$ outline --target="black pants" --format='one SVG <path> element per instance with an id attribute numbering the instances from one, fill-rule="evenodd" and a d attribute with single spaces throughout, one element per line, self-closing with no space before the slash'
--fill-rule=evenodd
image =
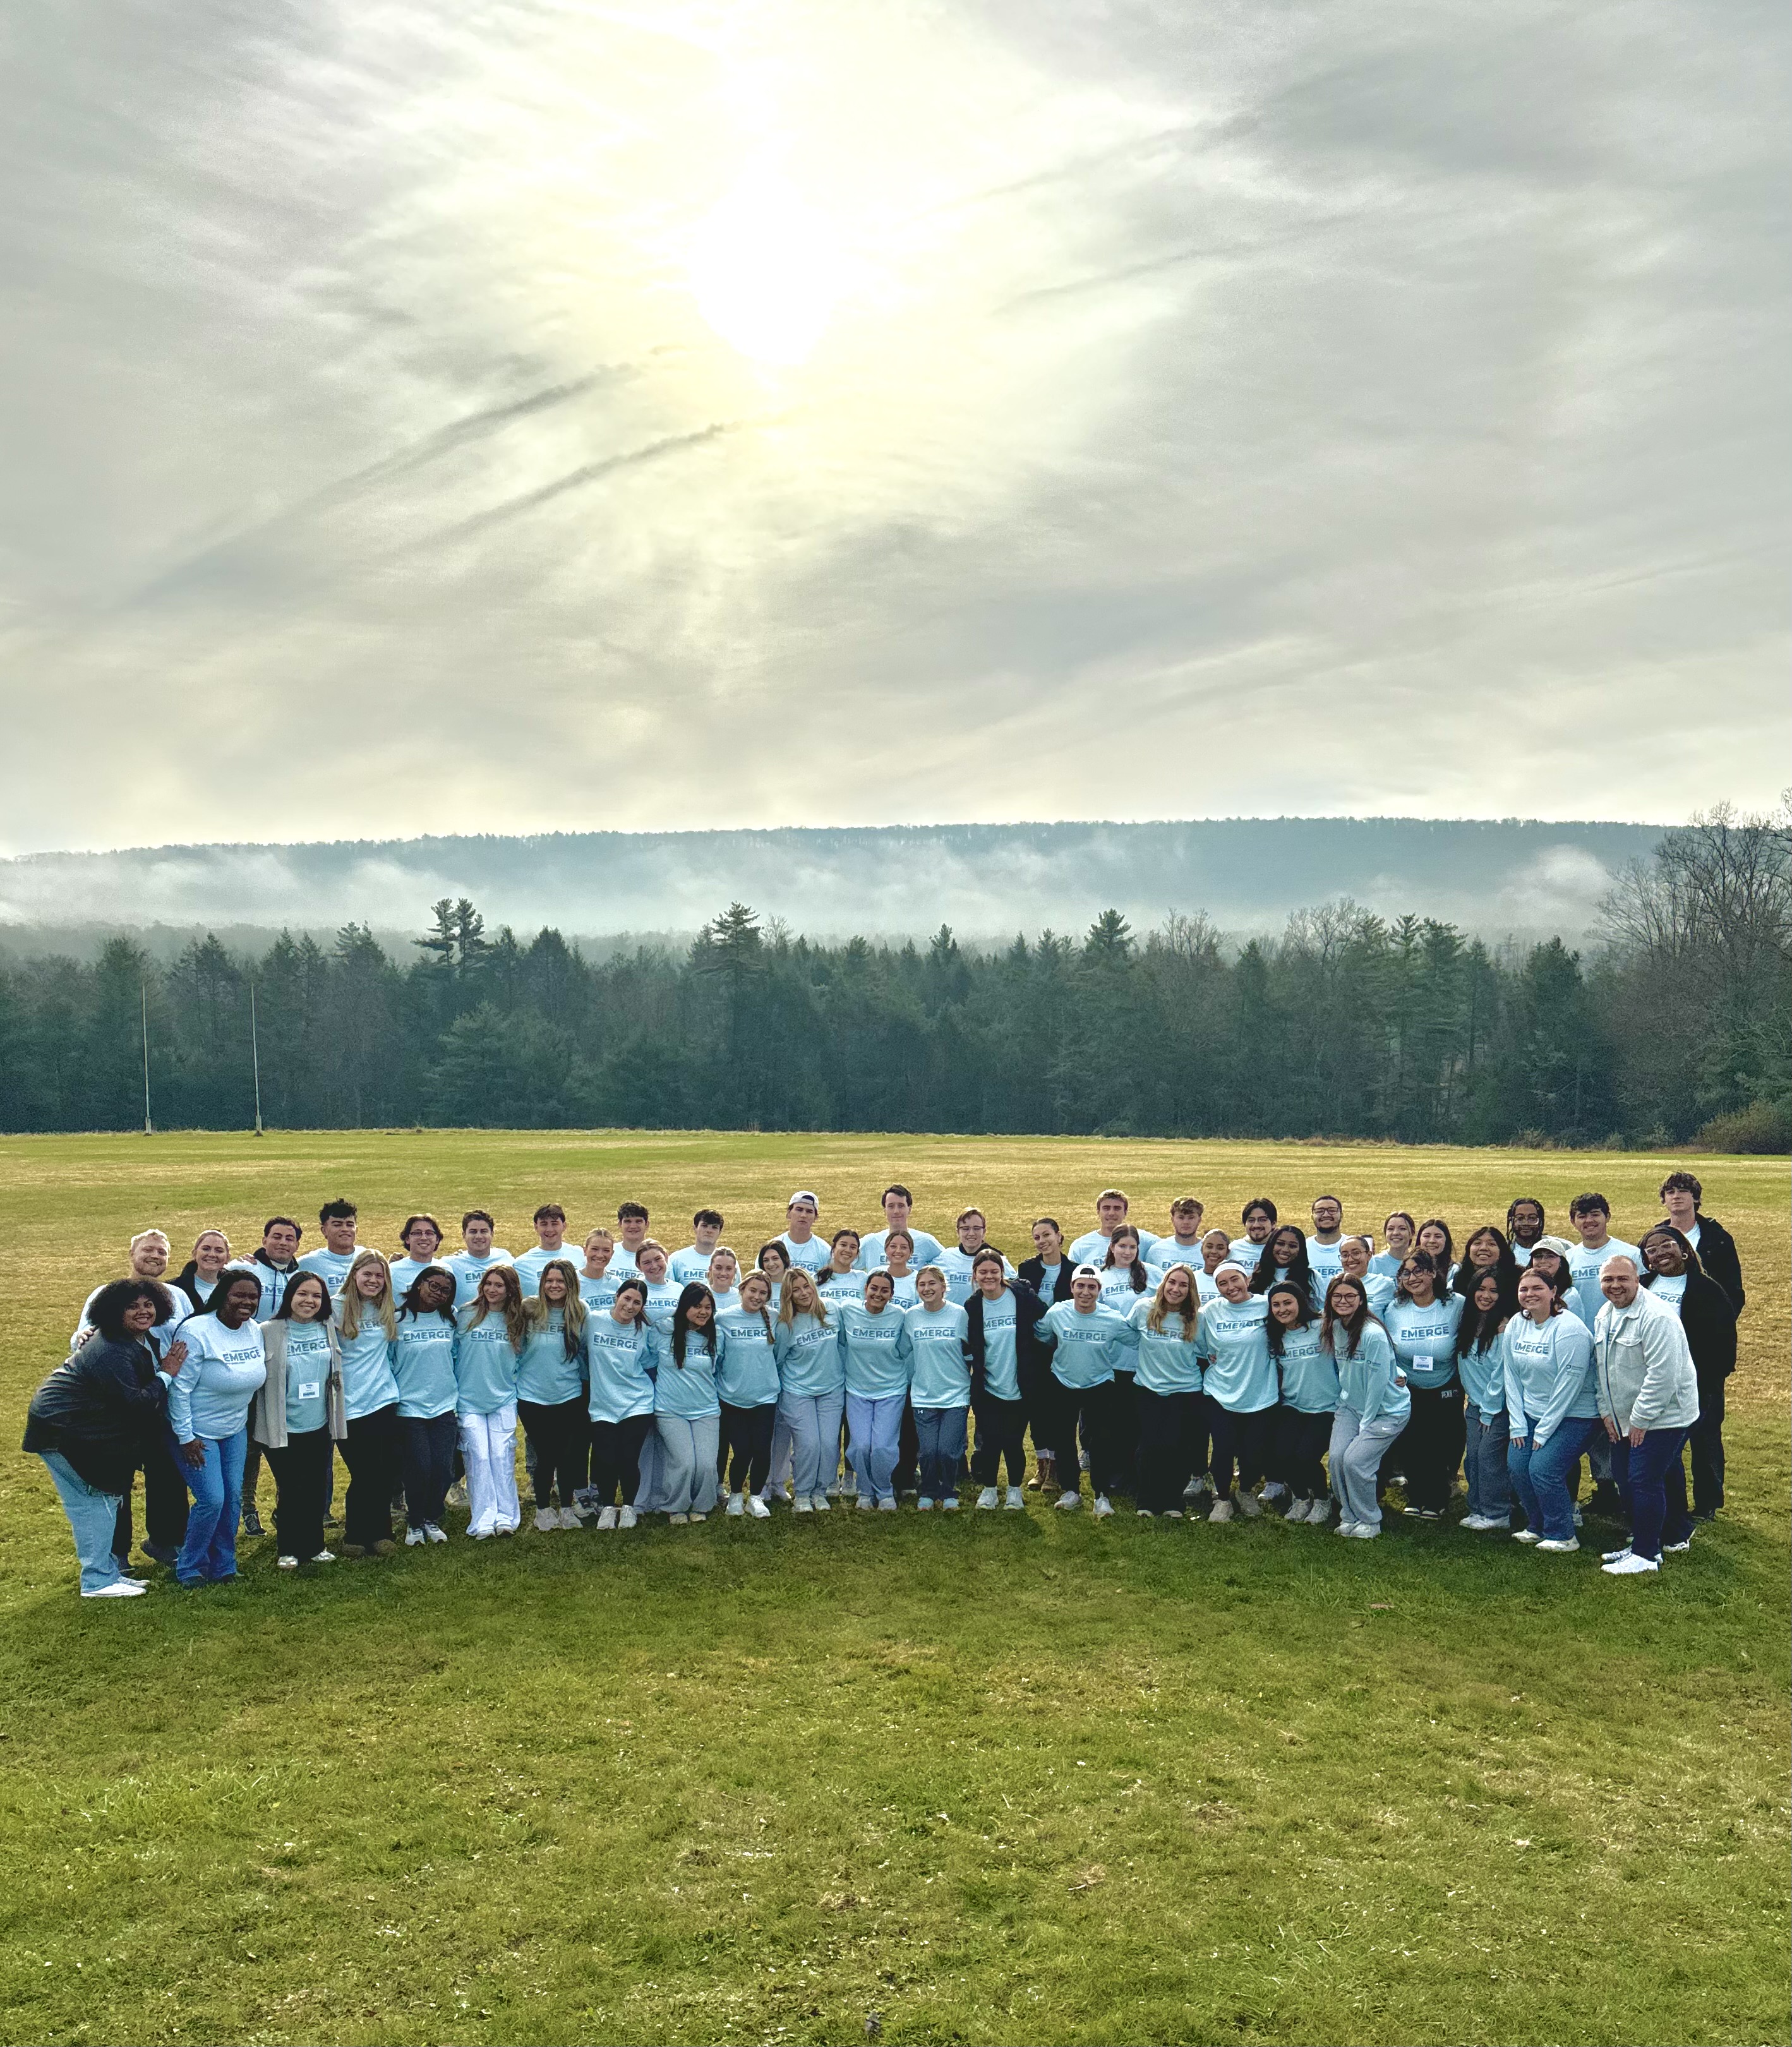
<path id="1" fill-rule="evenodd" d="M 1272 1463 L 1273 1475 L 1287 1486 L 1297 1499 L 1320 1499 L 1329 1496 L 1324 1463 L 1335 1418 L 1333 1412 L 1306 1413 L 1283 1405 L 1276 1410 L 1275 1438 Z"/>
<path id="2" fill-rule="evenodd" d="M 1411 1418 L 1395 1447 L 1404 1475 L 1407 1505 L 1440 1512 L 1447 1508 L 1465 1445 L 1465 1418 L 1461 1386 L 1430 1387 L 1410 1384 Z"/>
<path id="3" fill-rule="evenodd" d="M 440 1525 L 445 1513 L 446 1494 L 451 1482 L 459 1438 L 457 1415 L 451 1410 L 429 1418 L 401 1417 L 398 1427 L 407 1524 L 412 1530 Z"/>
<path id="4" fill-rule="evenodd" d="M 1135 1372 L 1117 1369 L 1114 1375 L 1111 1426 L 1116 1486 L 1124 1492 L 1136 1493 L 1138 1480 L 1140 1422 Z"/>
<path id="5" fill-rule="evenodd" d="M 1112 1380 L 1079 1389 L 1064 1386 L 1054 1375 L 1051 1383 L 1057 1416 L 1052 1426 L 1059 1482 L 1066 1495 L 1080 1492 L 1078 1448 L 1078 1428 L 1090 1454 L 1091 1484 L 1095 1495 L 1105 1496 L 1117 1489 L 1119 1481 L 1113 1449 L 1114 1385 Z"/>
<path id="6" fill-rule="evenodd" d="M 651 1414 L 630 1416 L 619 1422 L 593 1421 L 590 1425 L 592 1477 L 598 1508 L 632 1504 L 639 1489 L 641 1452 L 654 1422 Z"/>
<path id="7" fill-rule="evenodd" d="M 245 1515 L 256 1511 L 256 1496 L 265 1452 L 263 1445 L 251 1436 L 246 1450 L 241 1497 L 242 1508 Z"/>
<path id="8" fill-rule="evenodd" d="M 146 1542 L 161 1550 L 178 1551 L 185 1537 L 189 1500 L 186 1484 L 164 1441 L 158 1437 L 146 1446 L 143 1454 L 144 1507 Z M 129 1558 L 134 1538 L 132 1492 L 128 1488 L 122 1496 L 115 1520 L 112 1547 L 117 1556 Z"/>
<path id="9" fill-rule="evenodd" d="M 980 1487 L 993 1487 L 997 1482 L 999 1470 L 1005 1459 L 1008 1484 L 1016 1488 L 1024 1485 L 1026 1407 L 1023 1400 L 1002 1400 L 987 1393 L 973 1402 L 977 1430 L 976 1445 L 972 1461 L 972 1477 Z"/>
<path id="10" fill-rule="evenodd" d="M 327 1426 L 310 1431 L 290 1434 L 285 1447 L 265 1449 L 263 1454 L 277 1483 L 277 1497 L 273 1518 L 278 1554 L 308 1561 L 325 1548 L 323 1522 L 327 1507 L 334 1444 Z"/>
<path id="11" fill-rule="evenodd" d="M 1239 1484 L 1247 1491 L 1256 1486 L 1266 1474 L 1273 1446 L 1276 1409 L 1272 1407 L 1251 1413 L 1237 1413 L 1223 1407 L 1210 1395 L 1202 1395 L 1211 1437 L 1210 1468 L 1216 1497 L 1223 1500 L 1231 1495 L 1236 1461 Z"/>
<path id="12" fill-rule="evenodd" d="M 1699 1518 L 1715 1514 L 1724 1503 L 1725 1458 L 1721 1431 L 1725 1414 L 1725 1379 L 1717 1376 L 1697 1380 L 1697 1390 L 1701 1413 L 1689 1434 L 1693 1490 L 1693 1514 Z"/>
<path id="13" fill-rule="evenodd" d="M 348 1544 L 366 1549 L 392 1538 L 391 1499 L 399 1483 L 401 1455 L 397 1403 L 393 1403 L 370 1414 L 349 1421 L 341 1451 L 350 1475 L 344 1505 L 344 1538 Z"/>
<path id="14" fill-rule="evenodd" d="M 548 1405 L 519 1399 L 517 1411 L 534 1455 L 529 1467 L 536 1506 L 544 1508 L 551 1505 L 557 1480 L 562 1505 L 571 1507 L 575 1492 L 584 1485 L 590 1459 L 590 1427 L 586 1400 L 582 1395 L 567 1402 Z"/>
<path id="15" fill-rule="evenodd" d="M 1208 1426 L 1200 1393 L 1191 1391 L 1163 1395 L 1140 1387 L 1136 1392 L 1140 1470 L 1138 1505 L 1155 1515 L 1182 1508 L 1184 1488 L 1198 1467 L 1206 1465 Z"/>
<path id="16" fill-rule="evenodd" d="M 776 1402 L 751 1407 L 737 1407 L 723 1401 L 721 1405 L 719 1471 L 726 1490 L 733 1493 L 745 1488 L 757 1495 L 763 1490 L 769 1475 L 771 1446 L 776 1410 Z"/>

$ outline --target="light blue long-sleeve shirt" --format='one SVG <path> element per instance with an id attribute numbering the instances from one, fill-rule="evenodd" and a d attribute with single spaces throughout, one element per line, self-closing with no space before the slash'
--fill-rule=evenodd
<path id="1" fill-rule="evenodd" d="M 1072 1264 L 1086 1263 L 1101 1268 L 1111 1248 L 1111 1240 L 1097 1229 L 1078 1237 L 1067 1249 Z M 1140 1259 L 1148 1262 L 1151 1249 L 1160 1240 L 1151 1232 L 1140 1229 L 1137 1232 Z"/>
<path id="2" fill-rule="evenodd" d="M 513 1260 L 524 1300 L 539 1294 L 540 1273 L 549 1263 L 558 1260 L 568 1264 L 575 1274 L 583 1263 L 583 1252 L 563 1243 L 552 1250 L 538 1244 Z"/>
<path id="3" fill-rule="evenodd" d="M 1341 1329 L 1334 1330 L 1334 1358 L 1339 1378 L 1339 1404 L 1353 1410 L 1361 1422 L 1404 1423 L 1411 1416 L 1411 1397 L 1405 1386 L 1400 1383 L 1399 1364 L 1392 1343 L 1384 1329 L 1372 1319 L 1364 1322 L 1353 1355 L 1348 1351 L 1348 1337 Z"/>
<path id="4" fill-rule="evenodd" d="M 394 1301 L 401 1305 L 411 1287 L 423 1271 L 433 1266 L 447 1269 L 439 1257 L 420 1260 L 408 1256 L 390 1261 L 389 1268 Z"/>
<path id="5" fill-rule="evenodd" d="M 1253 1274 L 1268 1245 L 1256 1244 L 1247 1236 L 1230 1241 L 1227 1262 L 1236 1263 L 1248 1274 Z"/>
<path id="6" fill-rule="evenodd" d="M 732 1306 L 718 1308 L 717 1325 L 724 1341 L 716 1381 L 719 1398 L 732 1407 L 750 1407 L 775 1404 L 781 1387 L 775 1348 L 776 1321 L 764 1311 L 743 1309 L 736 1296 Z"/>
<path id="7" fill-rule="evenodd" d="M 476 1322 L 477 1304 L 463 1310 L 459 1318 L 459 1340 L 456 1352 L 457 1413 L 470 1418 L 495 1414 L 517 1397 L 518 1352 L 512 1344 L 502 1311 L 490 1310 Z"/>
<path id="8" fill-rule="evenodd" d="M 1600 1308 L 1604 1305 L 1599 1275 L 1604 1262 L 1615 1256 L 1627 1256 L 1636 1265 L 1640 1276 L 1647 1270 L 1639 1248 L 1617 1237 L 1610 1237 L 1596 1250 L 1576 1244 L 1566 1258 L 1577 1299 L 1566 1304 L 1592 1332 Z"/>
<path id="9" fill-rule="evenodd" d="M 544 1325 L 532 1328 L 517 1362 L 516 1398 L 543 1406 L 560 1405 L 581 1397 L 584 1389 L 584 1356 L 582 1340 L 575 1340 L 571 1356 L 567 1356 L 563 1308 L 549 1308 Z"/>
<path id="10" fill-rule="evenodd" d="M 438 1313 L 398 1315 L 396 1337 L 389 1347 L 389 1358 L 398 1391 L 398 1410 L 401 1418 L 430 1419 L 455 1410 L 459 1384 L 455 1365 L 459 1330 L 453 1320 Z"/>
<path id="11" fill-rule="evenodd" d="M 265 1347 L 259 1325 L 252 1319 L 234 1331 L 229 1329 L 213 1314 L 192 1316 L 182 1326 L 180 1338 L 187 1346 L 187 1355 L 168 1390 L 168 1419 L 178 1441 L 225 1441 L 246 1427 L 250 1406 L 266 1379 Z"/>
<path id="12" fill-rule="evenodd" d="M 611 1313 L 590 1315 L 585 1332 L 589 1388 L 589 1412 L 593 1421 L 612 1423 L 654 1411 L 655 1391 L 653 1375 L 660 1363 L 660 1340 L 648 1325 L 630 1321 L 618 1323 Z"/>
<path id="13" fill-rule="evenodd" d="M 1054 1304 L 1035 1326 L 1035 1339 L 1051 1351 L 1051 1373 L 1065 1387 L 1078 1391 L 1112 1382 L 1117 1368 L 1132 1370 L 1138 1342 L 1137 1331 L 1127 1318 L 1097 1303 L 1085 1314 L 1073 1300 Z"/>
<path id="14" fill-rule="evenodd" d="M 670 1339 L 664 1344 L 656 1383 L 655 1413 L 691 1420 L 719 1415 L 718 1374 L 727 1339 L 724 1332 L 715 1330 L 713 1347 L 701 1332 L 687 1329 L 683 1366 L 674 1357 Z"/>
<path id="15" fill-rule="evenodd" d="M 1523 1313 L 1512 1316 L 1502 1337 L 1505 1361 L 1505 1398 L 1511 1438 L 1541 1447 L 1569 1418 L 1593 1419 L 1598 1412 L 1591 1335 L 1576 1317 L 1565 1310 L 1539 1325 Z"/>
<path id="16" fill-rule="evenodd" d="M 914 1255 L 910 1264 L 913 1271 L 928 1263 L 936 1262 L 945 1248 L 934 1234 L 910 1225 L 906 1231 L 913 1240 Z M 860 1253 L 857 1263 L 859 1268 L 869 1271 L 887 1263 L 885 1248 L 889 1230 L 879 1229 L 862 1238 Z"/>
<path id="17" fill-rule="evenodd" d="M 1411 1387 L 1439 1389 L 1455 1383 L 1457 1376 L 1453 1346 L 1464 1306 L 1461 1296 L 1449 1294 L 1422 1307 L 1403 1296 L 1390 1302 L 1380 1318 L 1395 1348 L 1401 1368 Z"/>
<path id="18" fill-rule="evenodd" d="M 455 1307 L 458 1312 L 475 1299 L 481 1279 L 493 1266 L 515 1264 L 509 1252 L 496 1248 L 488 1253 L 477 1256 L 464 1250 L 439 1260 L 454 1276 L 456 1284 Z"/>
<path id="19" fill-rule="evenodd" d="M 863 1399 L 879 1399 L 900 1396 L 908 1389 L 909 1354 L 904 1310 L 892 1301 L 875 1314 L 861 1300 L 846 1302 L 830 1314 L 836 1321 L 846 1389 L 849 1394 Z"/>
<path id="20" fill-rule="evenodd" d="M 613 1304 L 619 1286 L 627 1275 L 617 1272 L 612 1262 L 601 1275 L 592 1275 L 584 1271 L 582 1264 L 579 1268 L 579 1287 L 580 1299 L 590 1314 L 608 1310 Z"/>
<path id="21" fill-rule="evenodd" d="M 836 1320 L 840 1305 L 845 1302 L 862 1300 L 867 1274 L 856 1267 L 842 1275 L 829 1270 L 815 1275 L 818 1293 L 827 1308 L 830 1321 Z"/>
<path id="22" fill-rule="evenodd" d="M 946 1298 L 949 1303 L 962 1306 L 968 1300 L 973 1288 L 972 1266 L 973 1258 L 982 1256 L 982 1247 L 975 1252 L 967 1252 L 955 1246 L 941 1252 L 937 1257 L 929 1261 L 942 1272 L 946 1281 Z M 1016 1276 L 1015 1270 L 1004 1256 L 1002 1261 L 1004 1279 L 1012 1279 Z"/>
<path id="23" fill-rule="evenodd" d="M 378 1313 L 371 1305 L 363 1302 L 356 1335 L 341 1334 L 340 1356 L 345 1419 L 362 1418 L 397 1402 L 399 1391 L 391 1360 L 391 1343 Z M 339 1331 L 343 1325 L 344 1301 L 339 1296 L 333 1312 Z"/>
<path id="24" fill-rule="evenodd" d="M 934 1310 L 920 1305 L 904 1311 L 906 1335 L 910 1351 L 910 1398 L 916 1408 L 943 1409 L 969 1406 L 970 1394 L 970 1367 L 964 1349 L 969 1329 L 964 1308 L 946 1300 Z"/>
<path id="25" fill-rule="evenodd" d="M 821 1398 L 844 1390 L 844 1368 L 831 1317 L 826 1324 L 807 1313 L 799 1313 L 788 1322 L 780 1318 L 776 1324 L 776 1351 L 783 1392 L 801 1398 Z"/>
<path id="26" fill-rule="evenodd" d="M 1016 1356 L 1016 1313 L 1013 1293 L 1005 1290 L 993 1301 L 983 1298 L 981 1312 L 985 1356 L 984 1366 L 985 1388 L 991 1397 L 1004 1401 L 1018 1401 L 1020 1397 Z"/>
<path id="27" fill-rule="evenodd" d="M 366 1248 L 358 1245 L 346 1252 L 337 1252 L 321 1246 L 300 1256 L 296 1261 L 298 1268 L 315 1274 L 323 1279 L 333 1300 L 339 1298 L 354 1259 Z"/>
<path id="28" fill-rule="evenodd" d="M 1505 1355 L 1502 1339 L 1497 1336 L 1481 1347 L 1465 1350 L 1457 1356 L 1457 1366 L 1465 1398 L 1473 1404 L 1484 1422 L 1503 1411 L 1505 1406 Z"/>
<path id="29" fill-rule="evenodd" d="M 1149 1300 L 1155 1293 L 1157 1279 L 1141 1261 L 1131 1267 L 1108 1267 L 1101 1271 L 1101 1304 L 1129 1320 L 1135 1306 L 1140 1300 Z M 1142 1287 L 1135 1286 L 1132 1275 L 1136 1271 L 1143 1275 L 1145 1283 Z M 1132 1360 L 1129 1361 L 1122 1369 L 1132 1369 Z"/>
<path id="30" fill-rule="evenodd" d="M 1269 1354 L 1266 1333 L 1267 1304 L 1263 1295 L 1252 1295 L 1242 1302 L 1230 1302 L 1222 1296 L 1203 1306 L 1198 1318 L 1198 1341 L 1206 1364 L 1203 1391 L 1231 1413 L 1256 1413 L 1277 1404 L 1279 1383 Z"/>
<path id="31" fill-rule="evenodd" d="M 1148 1294 L 1136 1297 L 1128 1317 L 1137 1334 L 1136 1383 L 1142 1388 L 1160 1395 L 1200 1391 L 1203 1376 L 1197 1318 L 1192 1317 L 1186 1326 L 1179 1311 L 1167 1311 L 1160 1329 L 1153 1333 L 1148 1325 L 1155 1297 Z"/>
<path id="32" fill-rule="evenodd" d="M 1340 1402 L 1339 1379 L 1335 1358 L 1320 1345 L 1321 1324 L 1316 1320 L 1303 1326 L 1282 1331 L 1282 1352 L 1277 1362 L 1282 1405 L 1299 1412 L 1310 1414 L 1334 1413 Z"/>
<path id="33" fill-rule="evenodd" d="M 1143 1256 L 1145 1262 L 1160 1273 L 1176 1263 L 1186 1263 L 1194 1273 L 1203 1270 L 1204 1261 L 1199 1237 L 1189 1244 L 1179 1244 L 1173 1236 L 1155 1238 Z"/>

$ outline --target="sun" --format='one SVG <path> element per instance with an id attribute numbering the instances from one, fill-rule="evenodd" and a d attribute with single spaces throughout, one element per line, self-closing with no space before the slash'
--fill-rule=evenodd
<path id="1" fill-rule="evenodd" d="M 706 217 L 699 230 L 689 265 L 689 285 L 702 316 L 717 335 L 741 354 L 764 363 L 792 366 L 807 359 L 825 331 L 844 288 L 843 263 L 838 242 L 825 219 L 780 180 L 757 180 L 737 187 Z"/>

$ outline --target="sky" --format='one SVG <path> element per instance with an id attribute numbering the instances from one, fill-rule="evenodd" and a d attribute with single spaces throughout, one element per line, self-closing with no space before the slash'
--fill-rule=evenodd
<path id="1" fill-rule="evenodd" d="M 1187 6 L 1185 0 L 737 0 L 737 4 L 104 0 L 75 25 L 56 0 L 17 0 L 0 23 L 0 852 L 455 832 L 1299 815 L 1677 819 L 1722 799 L 1769 808 L 1792 775 L 1787 667 L 1785 10 L 1747 0 Z"/>

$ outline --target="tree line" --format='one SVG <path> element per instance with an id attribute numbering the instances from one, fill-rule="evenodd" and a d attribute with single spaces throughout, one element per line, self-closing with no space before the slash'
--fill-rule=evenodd
<path id="1" fill-rule="evenodd" d="M 1600 945 L 1586 958 L 1556 937 L 1511 955 L 1431 917 L 1381 918 L 1346 899 L 1295 913 L 1280 936 L 1229 946 L 1206 914 L 1175 915 L 1144 934 L 1110 909 L 1076 938 L 1047 931 L 993 950 L 963 945 L 943 926 L 925 944 L 816 944 L 735 902 L 682 950 L 648 947 L 593 962 L 554 931 L 491 930 L 470 900 L 438 901 L 408 960 L 393 958 L 364 924 L 346 925 L 329 945 L 284 933 L 257 958 L 238 957 L 208 935 L 162 969 L 130 938 L 114 939 L 92 964 L 52 956 L 0 966 L 0 1126 L 14 1132 L 140 1128 L 145 1084 L 157 1127 L 250 1128 L 259 1110 L 270 1126 L 704 1127 L 1657 1145 L 1700 1137 L 1717 1148 L 1792 1148 L 1792 873 L 1786 819 L 1739 815 L 1724 807 L 1666 837 L 1651 861 L 1631 868 L 1603 907 Z"/>

